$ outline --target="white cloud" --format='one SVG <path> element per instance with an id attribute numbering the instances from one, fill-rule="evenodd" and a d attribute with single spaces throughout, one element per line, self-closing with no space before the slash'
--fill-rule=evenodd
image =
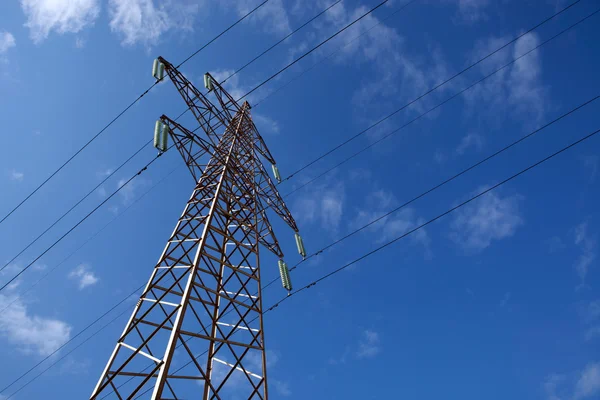
<path id="1" fill-rule="evenodd" d="M 418 217 L 415 209 L 406 207 L 396 212 L 383 218 L 365 229 L 375 238 L 378 243 L 389 241 L 411 230 L 425 222 L 423 218 Z M 367 195 L 363 207 L 357 210 L 355 219 L 351 223 L 351 227 L 356 229 L 361 227 L 380 217 L 392 209 L 396 207 L 399 203 L 395 197 L 390 193 L 383 190 L 376 190 Z M 430 246 L 430 239 L 426 230 L 423 228 L 414 232 L 411 236 L 412 242 L 424 246 L 427 258 L 431 257 Z"/>
<path id="2" fill-rule="evenodd" d="M 0 55 L 2 55 L 8 51 L 11 48 L 16 46 L 16 42 L 14 37 L 11 33 L 4 31 L 0 31 Z"/>
<path id="3" fill-rule="evenodd" d="M 159 2 L 159 6 L 155 5 L 153 0 L 109 0 L 109 6 L 110 26 L 111 30 L 121 37 L 122 44 L 129 46 L 140 43 L 148 47 L 157 44 L 162 34 L 172 29 L 178 29 L 186 31 L 193 31 L 193 23 L 200 6 L 190 1 L 179 2 L 171 0 Z"/>
<path id="4" fill-rule="evenodd" d="M 596 395 L 600 394 L 600 362 L 592 362 L 587 365 L 581 370 L 571 374 L 552 374 L 547 377 L 543 385 L 548 400 L 579 400 L 595 398 Z"/>
<path id="5" fill-rule="evenodd" d="M 4 337 L 22 351 L 29 353 L 35 353 L 41 356 L 46 356 L 50 354 L 54 351 L 70 338 L 71 326 L 65 322 L 57 319 L 41 317 L 37 315 L 33 315 L 28 309 L 27 305 L 19 299 L 15 299 L 5 295 L 0 295 L 0 309 L 5 309 L 0 315 L 0 335 Z M 10 303 L 13 304 L 7 308 Z"/>
<path id="6" fill-rule="evenodd" d="M 230 79 L 229 77 L 234 73 L 234 70 L 226 69 L 220 69 L 213 71 L 209 71 L 212 77 L 224 87 L 230 94 L 235 100 L 239 100 L 243 95 L 249 91 L 250 86 L 245 86 L 240 83 L 240 74 L 235 74 Z M 252 94 L 247 100 L 252 104 L 254 99 Z M 225 83 L 223 83 L 227 77 L 228 79 Z"/>
<path id="7" fill-rule="evenodd" d="M 77 37 L 75 41 L 75 47 L 79 49 L 84 48 L 85 46 L 85 40 L 83 38 Z"/>
<path id="8" fill-rule="evenodd" d="M 370 330 L 365 330 L 363 333 L 363 339 L 359 340 L 358 348 L 356 354 L 357 358 L 372 358 L 381 352 L 381 343 L 379 335 L 377 332 Z"/>
<path id="9" fill-rule="evenodd" d="M 560 374 L 552 374 L 545 378 L 545 382 L 543 384 L 544 391 L 546 392 L 546 396 L 548 400 L 561 400 L 563 395 L 559 395 L 559 389 L 565 381 L 566 377 Z"/>
<path id="10" fill-rule="evenodd" d="M 503 69 L 465 93 L 465 99 L 472 113 L 477 113 L 481 115 L 481 105 L 486 103 L 486 108 L 493 111 L 492 117 L 501 121 L 506 113 L 519 117 L 526 116 L 529 123 L 533 126 L 537 125 L 544 116 L 548 107 L 548 88 L 542 84 L 542 62 L 538 50 L 530 53 L 509 66 Z M 487 75 L 538 45 L 540 41 L 539 36 L 535 33 L 528 33 L 514 43 L 486 60 L 479 65 L 481 73 Z M 491 37 L 487 39 L 478 41 L 472 53 L 472 62 L 478 60 L 510 41 L 510 37 Z"/>
<path id="11" fill-rule="evenodd" d="M 430 48 L 425 57 L 410 53 L 404 44 L 405 40 L 394 28 L 387 25 L 373 15 L 369 14 L 323 47 L 319 54 L 330 51 L 338 46 L 342 46 L 334 58 L 335 62 L 353 65 L 361 69 L 355 80 L 360 85 L 353 95 L 354 113 L 361 123 L 372 123 L 374 116 L 380 116 L 398 106 L 398 102 L 412 100 L 435 85 L 443 78 L 448 76 L 447 67 L 440 51 L 436 48 Z M 320 25 L 324 35 L 332 30 L 332 26 L 337 30 L 368 11 L 366 5 L 352 9 L 340 3 L 324 15 L 328 23 Z M 433 103 L 429 96 L 408 107 L 410 111 L 424 112 Z M 451 88 L 453 84 L 448 84 L 438 90 L 442 92 Z"/>
<path id="12" fill-rule="evenodd" d="M 574 399 L 579 399 L 590 398 L 590 397 L 600 393 L 600 363 L 590 363 L 585 367 L 581 373 L 579 378 L 575 386 Z"/>
<path id="13" fill-rule="evenodd" d="M 451 224 L 451 238 L 462 247 L 469 251 L 481 251 L 488 247 L 495 240 L 500 240 L 513 236 L 518 228 L 524 223 L 519 208 L 519 202 L 522 196 L 516 195 L 503 197 L 493 192 L 489 192 L 471 203 L 455 211 L 455 217 Z M 481 187 L 477 192 L 484 191 Z"/>
<path id="14" fill-rule="evenodd" d="M 150 182 L 140 177 L 136 178 L 127 183 L 127 179 L 120 179 L 117 183 L 117 187 L 120 188 L 118 193 L 121 198 L 123 204 L 126 205 L 130 204 L 135 198 L 138 189 L 148 184 Z"/>
<path id="15" fill-rule="evenodd" d="M 588 222 L 584 222 L 575 227 L 575 245 L 577 245 L 581 251 L 581 254 L 577 260 L 574 267 L 581 281 L 581 285 L 585 284 L 585 280 L 591 265 L 594 262 L 597 255 L 597 244 L 596 240 L 588 235 Z"/>
<path id="16" fill-rule="evenodd" d="M 600 337 L 600 325 L 599 325 L 587 329 L 584 336 L 585 340 L 588 341 L 592 340 L 598 337 Z"/>
<path id="17" fill-rule="evenodd" d="M 480 151 L 483 146 L 483 137 L 476 133 L 470 133 L 463 137 L 460 143 L 455 150 L 458 155 L 463 155 L 468 149 L 472 148 L 476 151 Z"/>
<path id="18" fill-rule="evenodd" d="M 100 178 L 105 178 L 109 176 L 109 175 L 113 173 L 113 169 L 107 168 L 109 169 L 107 169 L 97 172 L 97 176 Z"/>
<path id="19" fill-rule="evenodd" d="M 9 179 L 13 181 L 17 181 L 19 182 L 23 181 L 24 177 L 24 173 L 13 169 L 13 170 L 10 171 L 9 175 Z"/>
<path id="20" fill-rule="evenodd" d="M 289 383 L 288 382 L 280 381 L 276 379 L 270 379 L 269 383 L 270 387 L 273 387 L 277 393 L 281 396 L 287 397 L 291 396 L 292 393 L 289 387 Z"/>
<path id="21" fill-rule="evenodd" d="M 97 283 L 99 280 L 91 269 L 89 265 L 85 264 L 81 264 L 70 272 L 68 276 L 71 279 L 76 281 L 80 290 L 93 285 Z"/>
<path id="22" fill-rule="evenodd" d="M 473 23 L 487 18 L 487 16 L 484 10 L 490 3 L 490 0 L 457 0 L 459 12 L 459 14 L 464 21 Z"/>
<path id="23" fill-rule="evenodd" d="M 328 185 L 313 185 L 312 190 L 305 190 L 301 196 L 294 204 L 294 215 L 298 221 L 309 223 L 314 223 L 318 222 L 325 228 L 331 231 L 337 231 L 343 214 L 345 198 L 345 191 L 344 186 L 340 181 L 339 183 Z"/>
<path id="24" fill-rule="evenodd" d="M 99 0 L 21 0 L 21 6 L 23 11 L 27 18 L 25 26 L 30 29 L 30 36 L 35 43 L 39 43 L 48 37 L 51 31 L 55 31 L 60 34 L 71 33 L 77 33 L 84 29 L 87 25 L 92 25 L 98 16 L 100 11 Z"/>
<path id="25" fill-rule="evenodd" d="M 253 121 L 260 133 L 276 134 L 280 134 L 280 127 L 278 122 L 271 118 L 255 112 L 252 116 Z"/>

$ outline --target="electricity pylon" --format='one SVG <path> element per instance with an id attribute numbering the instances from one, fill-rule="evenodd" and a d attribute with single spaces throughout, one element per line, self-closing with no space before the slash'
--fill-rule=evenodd
<path id="1" fill-rule="evenodd" d="M 120 399 L 146 398 L 157 399 L 268 399 L 259 254 L 260 244 L 280 258 L 284 256 L 265 212 L 270 209 L 278 215 L 297 233 L 296 223 L 263 166 L 261 158 L 275 165 L 274 160 L 252 121 L 248 101 L 240 105 L 207 73 L 204 83 L 218 100 L 214 104 L 172 65 L 159 57 L 159 80 L 165 70 L 205 132 L 206 138 L 200 137 L 164 115 L 158 123 L 158 135 L 169 134 L 197 183 L 135 308 L 92 394 L 91 399 L 109 398 Z M 166 139 L 163 135 L 159 148 L 166 149 Z"/>

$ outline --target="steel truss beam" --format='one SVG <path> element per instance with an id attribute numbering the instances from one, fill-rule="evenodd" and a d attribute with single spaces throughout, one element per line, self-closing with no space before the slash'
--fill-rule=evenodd
<path id="1" fill-rule="evenodd" d="M 267 216 L 267 210 L 272 209 L 296 232 L 296 223 L 266 172 L 261 160 L 274 161 L 251 119 L 248 102 L 240 106 L 216 81 L 214 92 L 219 105 L 212 103 L 166 60 L 161 59 L 169 76 L 196 117 L 209 140 L 203 139 L 166 116 L 160 118 L 170 127 L 171 137 L 197 183 L 126 325 L 90 398 L 130 399 L 141 397 L 155 399 L 226 399 L 233 398 L 268 399 L 263 323 L 259 249 L 261 244 L 279 257 L 284 257 Z M 217 134 L 218 125 L 226 127 L 223 133 Z"/>

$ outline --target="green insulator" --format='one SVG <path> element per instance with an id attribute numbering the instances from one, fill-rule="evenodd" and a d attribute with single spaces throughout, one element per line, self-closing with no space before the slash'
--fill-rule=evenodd
<path id="1" fill-rule="evenodd" d="M 278 168 L 275 164 L 272 164 L 272 168 L 274 176 L 278 183 L 281 183 L 281 177 Z"/>
<path id="2" fill-rule="evenodd" d="M 298 233 L 295 233 L 295 238 L 299 254 L 304 258 L 306 258 L 306 253 L 302 238 L 301 237 Z"/>

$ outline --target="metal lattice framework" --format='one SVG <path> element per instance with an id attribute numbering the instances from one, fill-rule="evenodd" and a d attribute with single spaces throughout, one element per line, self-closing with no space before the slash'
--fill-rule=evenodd
<path id="1" fill-rule="evenodd" d="M 298 227 L 262 164 L 261 157 L 274 164 L 273 159 L 251 119 L 248 102 L 240 105 L 211 77 L 217 102 L 213 104 L 171 64 L 160 58 L 169 76 L 207 135 L 205 140 L 164 115 L 160 118 L 170 129 L 170 135 L 197 183 L 155 268 L 92 394 L 91 399 L 109 398 L 120 399 L 146 398 L 157 399 L 268 399 L 263 325 L 259 249 L 261 244 L 280 258 L 283 254 L 267 217 L 266 209 L 273 209 L 296 233 Z"/>

